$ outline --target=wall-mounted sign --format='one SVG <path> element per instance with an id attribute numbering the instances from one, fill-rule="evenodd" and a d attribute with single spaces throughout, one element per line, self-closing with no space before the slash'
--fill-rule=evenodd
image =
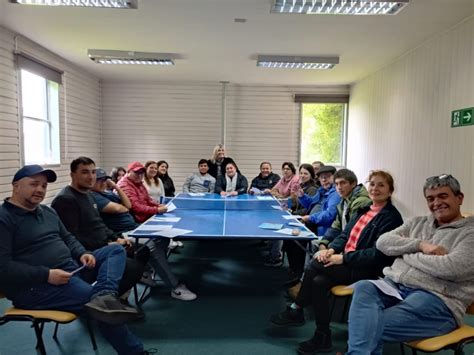
<path id="1" fill-rule="evenodd" d="M 472 108 L 459 109 L 459 110 L 452 111 L 451 120 L 451 127 L 459 127 L 463 126 L 474 125 L 474 107 L 470 107 Z"/>

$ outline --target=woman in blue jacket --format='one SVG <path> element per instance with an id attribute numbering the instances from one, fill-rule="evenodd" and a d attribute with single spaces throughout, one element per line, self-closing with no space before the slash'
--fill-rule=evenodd
<path id="1" fill-rule="evenodd" d="M 393 177 L 385 171 L 376 170 L 371 172 L 369 176 L 368 191 L 372 204 L 359 210 L 358 214 L 352 218 L 342 233 L 328 245 L 328 249 L 320 251 L 315 254 L 312 261 L 305 270 L 301 287 L 295 302 L 289 306 L 285 311 L 272 316 L 270 321 L 277 325 L 300 325 L 304 323 L 303 307 L 313 304 L 316 329 L 312 338 L 299 344 L 298 353 L 303 354 L 311 354 L 319 352 L 330 352 L 332 345 L 330 327 L 329 292 L 332 287 L 339 284 L 349 284 L 364 279 L 374 279 L 382 274 L 382 269 L 393 262 L 393 258 L 386 256 L 376 248 L 376 242 L 379 236 L 402 225 L 403 221 L 399 212 L 391 202 L 391 196 L 394 190 Z"/>

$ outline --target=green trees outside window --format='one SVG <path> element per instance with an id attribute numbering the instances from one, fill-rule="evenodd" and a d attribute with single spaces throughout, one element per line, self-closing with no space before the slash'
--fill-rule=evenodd
<path id="1" fill-rule="evenodd" d="M 340 165 L 344 165 L 345 125 L 346 104 L 335 103 L 302 103 L 302 110 L 301 141 L 301 151 L 300 161 L 303 163 L 310 163 L 317 160 L 324 162 L 325 164 Z"/>

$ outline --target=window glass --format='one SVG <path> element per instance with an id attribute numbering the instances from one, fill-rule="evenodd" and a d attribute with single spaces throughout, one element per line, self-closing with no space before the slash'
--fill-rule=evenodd
<path id="1" fill-rule="evenodd" d="M 345 135 L 346 113 L 346 104 L 332 103 L 302 103 L 301 143 L 300 156 L 301 163 L 311 163 L 314 161 L 321 161 L 327 164 L 343 166 L 345 163 Z"/>
<path id="2" fill-rule="evenodd" d="M 22 155 L 24 164 L 60 164 L 60 158 L 59 119 L 59 84 L 24 70 L 21 70 L 21 83 L 22 111 L 23 115 L 22 122 Z"/>

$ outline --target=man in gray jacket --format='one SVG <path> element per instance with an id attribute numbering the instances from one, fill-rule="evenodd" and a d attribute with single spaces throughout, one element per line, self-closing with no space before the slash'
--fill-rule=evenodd
<path id="1" fill-rule="evenodd" d="M 381 236 L 377 242 L 377 248 L 388 256 L 398 256 L 392 266 L 384 269 L 385 279 L 374 282 L 366 280 L 356 283 L 349 315 L 349 331 L 348 354 L 382 354 L 383 342 L 402 342 L 445 334 L 462 324 L 466 308 L 474 301 L 474 264 L 471 259 L 474 248 L 474 217 L 463 218 L 460 209 L 464 197 L 458 181 L 450 175 L 444 174 L 426 179 L 424 186 L 424 193 L 431 215 L 412 219 L 396 229 Z M 387 287 L 395 296 L 388 294 Z"/>

